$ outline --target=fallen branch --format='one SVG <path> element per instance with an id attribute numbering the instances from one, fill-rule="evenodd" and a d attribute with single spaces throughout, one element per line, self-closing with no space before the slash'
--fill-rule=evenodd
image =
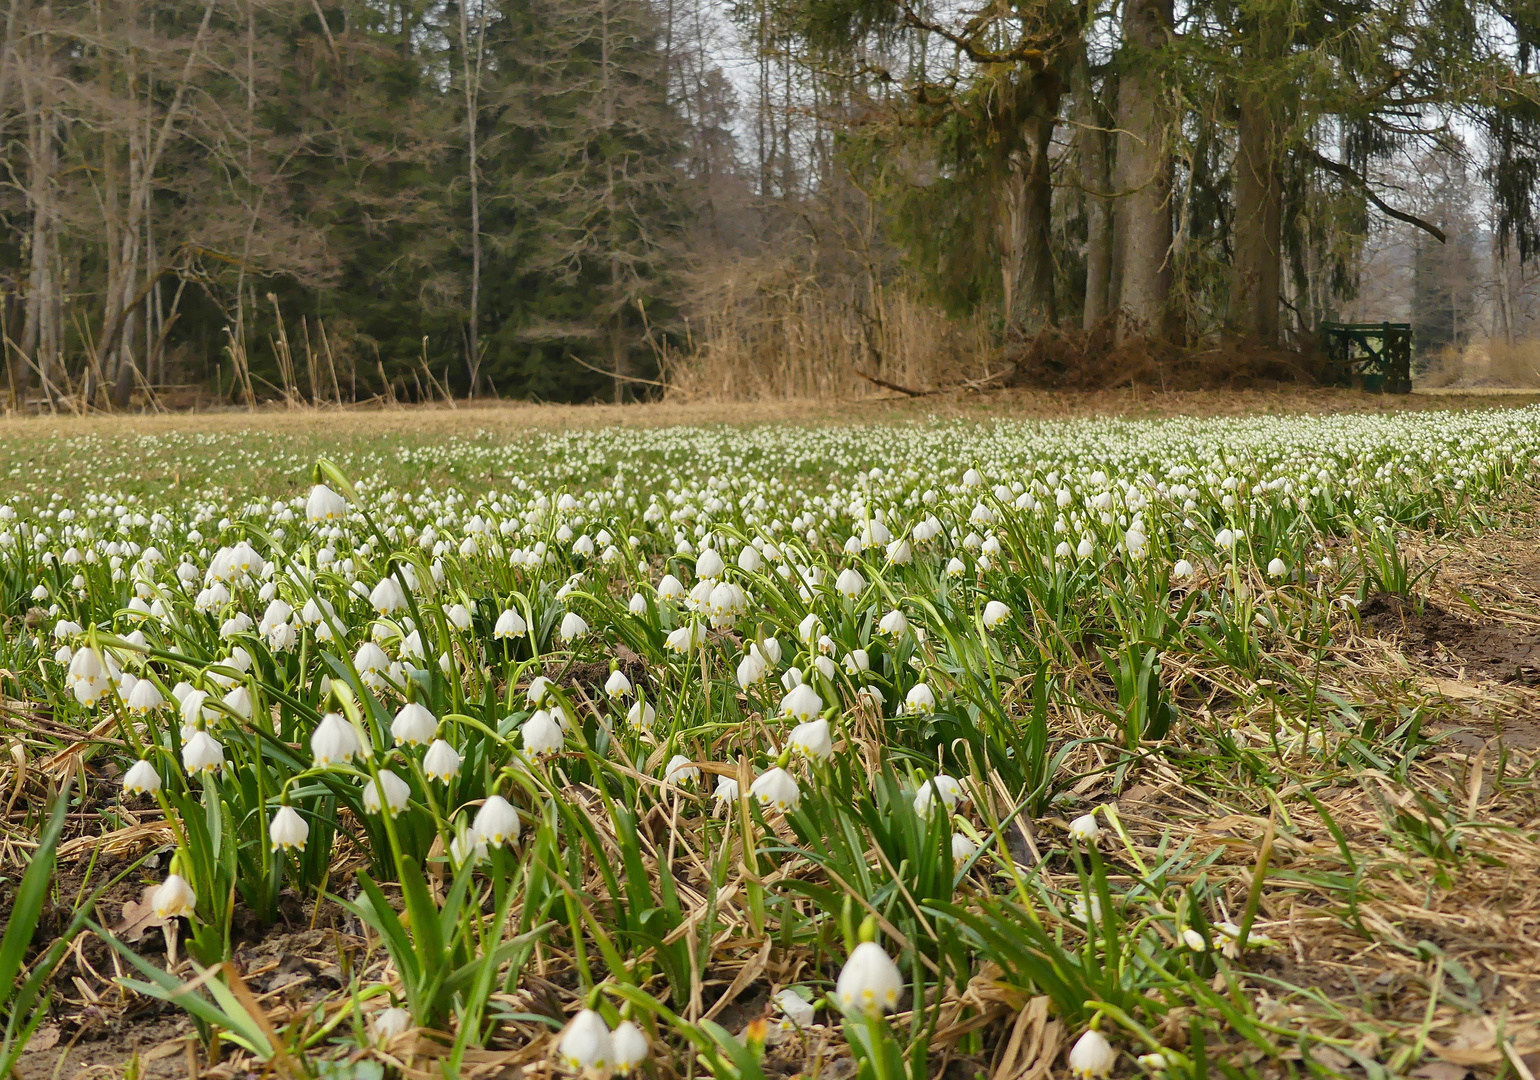
<path id="1" fill-rule="evenodd" d="M 857 368 L 853 368 L 856 374 L 864 379 L 877 385 L 912 397 L 928 396 L 939 392 L 935 390 L 919 390 L 903 386 L 866 373 Z"/>

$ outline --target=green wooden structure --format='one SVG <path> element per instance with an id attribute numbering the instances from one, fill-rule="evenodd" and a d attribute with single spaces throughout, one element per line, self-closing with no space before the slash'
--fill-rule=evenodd
<path id="1" fill-rule="evenodd" d="M 1321 342 L 1327 358 L 1327 368 L 1324 381 L 1327 385 L 1356 386 L 1367 392 L 1409 393 L 1411 386 L 1412 327 L 1410 323 L 1350 323 L 1322 322 L 1320 330 Z"/>

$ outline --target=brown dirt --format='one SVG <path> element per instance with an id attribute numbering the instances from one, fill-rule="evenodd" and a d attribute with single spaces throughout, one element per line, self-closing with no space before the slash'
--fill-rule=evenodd
<path id="1" fill-rule="evenodd" d="M 1472 620 L 1460 617 L 1427 600 L 1419 607 L 1407 597 L 1383 593 L 1370 596 L 1358 609 L 1364 627 L 1380 636 L 1395 636 L 1408 654 L 1434 663 L 1453 659 L 1461 662 L 1469 674 L 1497 682 L 1533 685 L 1540 682 L 1540 629 L 1527 629 L 1491 618 Z"/>

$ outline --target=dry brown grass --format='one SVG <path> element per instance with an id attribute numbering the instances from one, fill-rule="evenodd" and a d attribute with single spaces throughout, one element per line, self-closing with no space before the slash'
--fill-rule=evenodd
<path id="1" fill-rule="evenodd" d="M 1438 389 L 1495 389 L 1502 388 L 1531 389 L 1540 388 L 1540 339 L 1530 338 L 1511 343 L 1488 338 L 1473 341 L 1462 349 L 1446 347 L 1432 360 L 1426 372 L 1418 378 L 1419 388 Z"/>
<path id="2" fill-rule="evenodd" d="M 1365 394 L 1347 389 L 1287 387 L 1264 389 L 1164 392 L 1138 387 L 1089 392 L 1017 389 L 986 392 L 950 392 L 911 398 L 895 394 L 839 400 L 790 399 L 737 402 L 708 400 L 576 405 L 485 402 L 399 407 L 227 409 L 201 412 L 0 417 L 0 437 L 35 437 L 41 433 L 215 431 L 325 432 L 344 438 L 352 435 L 506 433 L 522 431 L 690 425 L 777 423 L 820 425 L 856 423 L 906 423 L 930 420 L 1054 419 L 1088 417 L 1147 419 L 1176 416 L 1231 416 L 1368 413 L 1524 406 L 1540 402 L 1540 389 L 1494 394 L 1491 390 L 1458 388 L 1402 396 Z"/>

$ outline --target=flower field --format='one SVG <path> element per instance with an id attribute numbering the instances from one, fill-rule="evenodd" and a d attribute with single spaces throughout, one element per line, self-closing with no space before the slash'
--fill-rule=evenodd
<path id="1" fill-rule="evenodd" d="M 1540 803 L 1529 648 L 1540 624 L 1532 503 L 1540 473 L 1540 409 L 1447 413 L 1102 421 L 641 428 L 402 437 L 221 431 L 30 433 L 0 441 L 0 680 L 6 819 L 0 847 L 0 1073 L 324 1077 L 557 1075 L 895 1080 L 1133 1076 L 1533 1077 L 1540 1064 Z"/>

